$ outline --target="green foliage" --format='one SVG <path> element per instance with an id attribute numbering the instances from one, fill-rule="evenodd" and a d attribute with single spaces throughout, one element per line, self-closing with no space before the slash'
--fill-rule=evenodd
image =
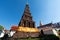
<path id="1" fill-rule="evenodd" d="M 56 36 L 52 34 L 50 35 L 45 35 L 41 37 L 35 38 L 30 37 L 26 38 L 12 38 L 12 40 L 58 40 L 60 39 Z"/>
<path id="2" fill-rule="evenodd" d="M 0 30 L 3 30 L 4 28 L 4 27 L 0 25 Z"/>
<path id="3" fill-rule="evenodd" d="M 56 36 L 52 34 L 48 35 L 44 35 L 43 37 L 39 37 L 42 39 L 39 40 L 58 40 L 60 39 Z"/>
<path id="4" fill-rule="evenodd" d="M 17 40 L 58 40 L 60 39 L 54 35 L 44 35 L 44 37 L 34 38 L 28 37 L 30 38 L 23 38 L 21 39 L 21 38 Z"/>
<path id="5" fill-rule="evenodd" d="M 34 38 L 28 37 L 30 38 L 19 38 L 16 40 L 39 40 L 39 38 Z"/>

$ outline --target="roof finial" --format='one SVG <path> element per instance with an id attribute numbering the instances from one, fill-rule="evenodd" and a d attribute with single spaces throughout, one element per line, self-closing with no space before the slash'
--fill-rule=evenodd
<path id="1" fill-rule="evenodd" d="M 40 20 L 40 26 L 44 25 L 42 24 Z"/>
<path id="2" fill-rule="evenodd" d="M 28 0 L 26 0 L 26 4 L 28 4 Z"/>

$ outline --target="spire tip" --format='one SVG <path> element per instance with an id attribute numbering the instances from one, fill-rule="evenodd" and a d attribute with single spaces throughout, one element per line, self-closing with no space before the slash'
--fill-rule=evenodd
<path id="1" fill-rule="evenodd" d="M 26 0 L 26 4 L 28 4 L 28 0 Z"/>

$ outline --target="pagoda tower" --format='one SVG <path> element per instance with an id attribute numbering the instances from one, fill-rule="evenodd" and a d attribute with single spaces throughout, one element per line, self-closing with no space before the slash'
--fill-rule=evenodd
<path id="1" fill-rule="evenodd" d="M 41 21 L 40 22 L 40 26 L 42 26 L 43 25 Z"/>
<path id="2" fill-rule="evenodd" d="M 28 0 L 27 1 L 26 6 L 24 12 L 20 21 L 18 25 L 19 26 L 27 27 L 34 28 L 35 28 L 35 23 L 32 18 L 29 7 Z"/>

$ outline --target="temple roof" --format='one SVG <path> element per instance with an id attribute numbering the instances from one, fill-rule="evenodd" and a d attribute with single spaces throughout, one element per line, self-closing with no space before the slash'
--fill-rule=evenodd
<path id="1" fill-rule="evenodd" d="M 41 25 L 43 26 L 38 26 L 38 28 L 49 27 L 53 25 L 52 23 L 48 23 L 50 24 Z"/>

